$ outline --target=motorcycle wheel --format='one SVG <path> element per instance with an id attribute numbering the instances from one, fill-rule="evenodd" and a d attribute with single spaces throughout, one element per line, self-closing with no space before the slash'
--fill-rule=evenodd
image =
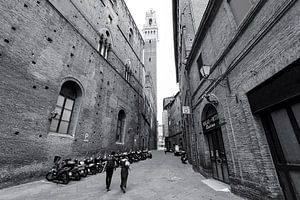
<path id="1" fill-rule="evenodd" d="M 88 175 L 92 175 L 92 170 L 89 168 L 87 169 Z"/>
<path id="2" fill-rule="evenodd" d="M 63 183 L 64 184 L 68 184 L 70 180 L 69 176 L 68 176 L 67 172 L 65 172 L 61 174 L 61 179 Z"/>
<path id="3" fill-rule="evenodd" d="M 91 169 L 92 176 L 93 174 L 94 176 L 97 172 L 97 170 L 93 168 L 94 169 Z"/>
<path id="4" fill-rule="evenodd" d="M 48 172 L 46 175 L 46 179 L 49 181 L 53 181 L 54 177 L 53 179 L 53 175 L 52 172 Z"/>
<path id="5" fill-rule="evenodd" d="M 82 175 L 83 177 L 87 177 L 88 173 L 89 172 L 85 169 L 84 168 Z"/>
<path id="6" fill-rule="evenodd" d="M 102 165 L 101 167 L 100 165 L 98 168 L 98 173 L 102 173 L 103 169 Z"/>
<path id="7" fill-rule="evenodd" d="M 74 177 L 76 181 L 80 181 L 81 177 L 79 172 L 75 172 L 74 175 Z"/>

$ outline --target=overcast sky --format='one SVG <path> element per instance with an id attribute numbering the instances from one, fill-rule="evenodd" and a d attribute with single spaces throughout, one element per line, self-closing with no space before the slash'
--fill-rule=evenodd
<path id="1" fill-rule="evenodd" d="M 145 16 L 146 12 L 152 9 L 156 12 L 157 21 L 159 37 L 158 49 L 157 58 L 157 78 L 158 96 L 157 101 L 158 107 L 158 111 L 157 115 L 159 124 L 161 124 L 162 120 L 162 108 L 163 98 L 171 96 L 176 94 L 179 89 L 176 83 L 175 64 L 174 60 L 173 37 L 172 12 L 172 0 L 125 0 L 126 3 L 141 33 L 142 28 L 145 23 Z"/>

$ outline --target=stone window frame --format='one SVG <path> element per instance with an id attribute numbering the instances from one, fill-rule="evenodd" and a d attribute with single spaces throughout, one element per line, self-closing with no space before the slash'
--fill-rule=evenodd
<path id="1" fill-rule="evenodd" d="M 129 28 L 128 39 L 130 44 L 133 45 L 134 33 L 132 28 Z"/>
<path id="2" fill-rule="evenodd" d="M 152 26 L 153 20 L 154 19 L 150 18 L 148 20 L 148 25 L 151 26 Z"/>
<path id="3" fill-rule="evenodd" d="M 73 96 L 75 97 L 71 97 L 61 92 L 58 97 L 58 99 L 55 108 L 55 113 L 54 111 L 55 117 L 52 119 L 50 127 L 50 131 L 63 134 L 68 134 L 72 116 L 74 112 L 74 105 L 76 101 L 76 95 Z M 64 127 L 63 124 L 65 124 L 65 128 L 62 127 Z M 69 114 L 66 113 L 71 113 Z M 53 122 L 55 121 L 56 123 Z"/>
<path id="4" fill-rule="evenodd" d="M 123 108 L 119 110 L 117 117 L 116 137 L 115 140 L 116 144 L 124 144 L 125 134 L 126 115 L 126 113 L 124 109 Z"/>
<path id="5" fill-rule="evenodd" d="M 114 7 L 115 7 L 117 3 L 117 1 L 115 0 L 109 0 L 113 8 Z"/>
<path id="6" fill-rule="evenodd" d="M 132 68 L 131 70 L 132 66 L 131 61 L 132 60 L 128 59 L 127 58 L 124 70 L 124 77 L 126 81 L 130 82 L 131 77 L 133 73 L 132 72 Z"/>
<path id="7" fill-rule="evenodd" d="M 56 114 L 55 112 L 56 104 L 55 102 L 55 106 L 52 112 L 51 112 L 49 129 L 48 130 L 48 134 L 53 136 L 57 136 L 75 139 L 75 134 L 78 123 L 78 121 L 80 114 L 81 106 L 85 95 L 85 91 L 80 81 L 73 77 L 65 77 L 61 82 L 61 84 L 59 88 L 59 92 L 56 99 L 57 100 L 61 92 L 63 85 L 68 82 L 74 82 L 72 83 L 76 85 L 77 94 L 78 93 L 74 103 L 72 112 L 70 122 L 68 129 L 68 131 L 66 134 L 57 132 L 54 132 L 50 130 L 51 123 L 53 118 L 54 118 Z"/>
<path id="8" fill-rule="evenodd" d="M 112 24 L 113 20 L 112 16 L 110 15 L 108 15 L 108 19 L 107 17 L 109 23 Z"/>
<path id="9" fill-rule="evenodd" d="M 202 54 L 200 53 L 198 57 L 196 63 L 197 61 L 197 65 L 199 77 L 199 81 L 200 81 L 204 78 L 201 73 L 201 71 L 200 71 L 202 66 L 203 66 Z"/>
<path id="10" fill-rule="evenodd" d="M 227 0 L 227 2 L 229 6 L 232 13 L 234 19 L 237 25 L 243 24 L 242 23 L 248 14 L 251 9 L 253 4 L 251 0 Z M 240 3 L 239 4 L 239 6 L 237 6 L 236 7 L 236 3 Z M 250 3 L 247 5 L 245 5 L 246 2 Z M 244 8 L 242 10 L 241 7 L 238 7 L 241 6 Z M 244 7 L 247 6 L 247 8 Z M 236 2 L 231 2 L 234 1 Z M 243 13 L 240 13 L 241 12 Z"/>
<path id="11" fill-rule="evenodd" d="M 102 56 L 107 60 L 109 52 L 112 46 L 112 35 L 109 29 L 105 28 L 100 31 L 100 38 L 98 43 L 97 50 L 100 54 Z"/>

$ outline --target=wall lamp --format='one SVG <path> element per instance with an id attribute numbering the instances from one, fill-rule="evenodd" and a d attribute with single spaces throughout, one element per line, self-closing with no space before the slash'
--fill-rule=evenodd
<path id="1" fill-rule="evenodd" d="M 202 76 L 206 79 L 207 79 L 210 73 L 211 66 L 209 65 L 202 65 L 201 69 L 200 67 L 200 72 Z"/>
<path id="2" fill-rule="evenodd" d="M 216 95 L 210 93 L 206 93 L 201 97 L 204 98 L 208 101 L 206 102 L 210 102 L 208 103 L 212 104 L 216 106 L 219 104 L 218 99 L 216 96 Z"/>
<path id="3" fill-rule="evenodd" d="M 202 65 L 200 69 L 200 72 L 204 79 L 204 80 L 208 80 L 215 81 L 219 79 L 223 74 L 216 78 L 209 79 L 208 77 L 209 77 L 211 69 L 211 66 L 209 65 Z M 214 105 L 218 105 L 218 99 L 215 94 L 205 92 L 205 94 L 201 97 L 204 98 L 210 103 Z M 226 87 L 231 91 L 228 79 L 229 78 L 225 77 L 226 81 L 226 85 L 222 85 L 220 81 L 219 84 L 220 86 Z"/>
<path id="4" fill-rule="evenodd" d="M 209 80 L 214 81 L 218 80 L 222 75 L 223 77 L 223 74 L 219 76 L 216 78 L 208 78 L 210 74 L 211 68 L 211 66 L 209 65 L 202 65 L 200 69 L 200 72 L 204 79 L 205 80 Z M 231 92 L 231 90 L 227 76 L 221 79 L 226 79 L 226 85 L 222 85 L 221 83 L 218 84 L 224 87 L 227 87 Z"/>

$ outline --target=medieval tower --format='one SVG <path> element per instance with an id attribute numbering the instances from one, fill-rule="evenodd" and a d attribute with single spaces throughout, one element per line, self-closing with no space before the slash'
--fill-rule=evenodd
<path id="1" fill-rule="evenodd" d="M 153 99 L 154 107 L 155 112 L 157 112 L 157 53 L 158 31 L 158 27 L 157 27 L 155 11 L 151 10 L 147 12 L 146 11 L 145 23 L 143 29 L 143 33 L 145 41 L 144 52 L 144 63 L 146 71 L 146 83 L 147 87 L 150 87 Z"/>

